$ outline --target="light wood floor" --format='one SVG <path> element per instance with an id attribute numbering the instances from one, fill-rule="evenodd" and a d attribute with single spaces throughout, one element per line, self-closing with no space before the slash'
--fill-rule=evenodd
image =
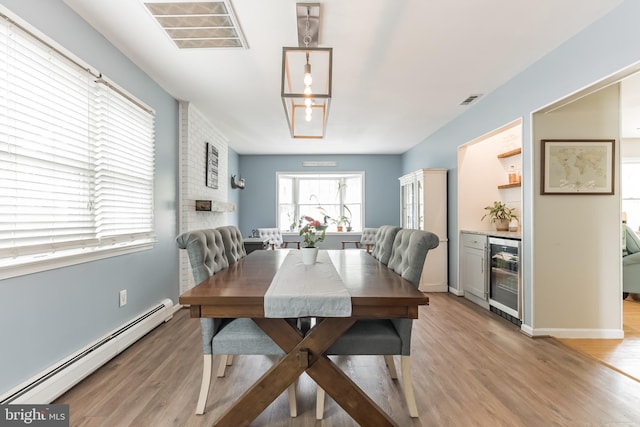
<path id="1" fill-rule="evenodd" d="M 594 358 L 609 367 L 618 370 L 640 382 L 640 298 L 632 299 L 630 295 L 623 303 L 623 326 L 625 338 L 620 340 L 602 339 L 558 339 L 561 343 L 586 354 Z"/>
<path id="2" fill-rule="evenodd" d="M 532 339 L 520 333 L 517 327 L 462 298 L 447 294 L 430 294 L 431 306 L 421 308 L 420 319 L 414 322 L 412 356 L 414 385 L 420 418 L 413 420 L 408 417 L 399 382 L 390 380 L 381 357 L 342 357 L 334 360 L 401 426 L 640 426 L 640 383 L 605 366 L 591 358 L 552 339 Z M 200 382 L 202 358 L 198 320 L 188 318 L 188 310 L 181 310 L 172 320 L 156 329 L 54 402 L 70 404 L 71 426 L 210 426 L 227 406 L 270 366 L 271 360 L 261 356 L 238 356 L 225 378 L 213 380 L 205 415 L 198 416 L 194 413 Z M 350 427 L 356 424 L 328 397 L 323 422 L 315 422 L 315 385 L 304 374 L 298 385 L 298 418 L 290 418 L 286 395 L 282 395 L 255 420 L 252 426 L 303 426 Z"/>

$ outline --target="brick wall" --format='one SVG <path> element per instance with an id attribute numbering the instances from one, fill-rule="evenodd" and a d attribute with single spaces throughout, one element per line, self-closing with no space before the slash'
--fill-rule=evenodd
<path id="1" fill-rule="evenodd" d="M 228 146 L 227 139 L 217 130 L 213 124 L 188 102 L 180 102 L 180 193 L 179 197 L 180 233 L 187 231 L 208 228 L 213 228 L 227 224 L 227 213 L 195 211 L 195 200 L 210 200 L 227 203 L 227 193 L 230 178 L 228 174 Z M 206 186 L 206 142 L 213 144 L 218 149 L 218 188 L 214 189 Z M 180 250 L 180 293 L 194 286 L 191 269 L 186 251 Z"/>

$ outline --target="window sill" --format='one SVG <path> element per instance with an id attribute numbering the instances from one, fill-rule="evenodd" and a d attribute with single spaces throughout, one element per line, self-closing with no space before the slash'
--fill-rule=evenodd
<path id="1" fill-rule="evenodd" d="M 77 249 L 65 251 L 60 251 L 59 253 L 26 257 L 20 260 L 14 259 L 7 259 L 0 261 L 0 280 L 79 264 L 126 254 L 152 249 L 157 241 L 154 238 L 141 241 L 128 242 L 110 246 L 87 249 Z"/>
<path id="2" fill-rule="evenodd" d="M 356 235 L 361 235 L 363 231 L 353 231 L 349 232 L 345 231 L 340 232 L 334 231 L 328 231 L 327 230 L 326 235 Z M 283 236 L 299 236 L 299 232 L 292 232 L 284 231 L 282 232 Z"/>

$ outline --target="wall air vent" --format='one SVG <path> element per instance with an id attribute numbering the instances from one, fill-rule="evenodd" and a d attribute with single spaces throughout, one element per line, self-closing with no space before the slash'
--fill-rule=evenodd
<path id="1" fill-rule="evenodd" d="M 144 3 L 148 10 L 179 48 L 183 49 L 202 48 L 248 48 L 248 47 L 232 8 L 229 0 L 209 2 L 194 2 Z"/>
<path id="2" fill-rule="evenodd" d="M 302 164 L 303 167 L 335 167 L 337 166 L 337 162 L 335 161 L 303 161 Z"/>
<path id="3" fill-rule="evenodd" d="M 460 105 L 468 105 L 475 101 L 480 97 L 483 95 L 481 94 L 475 94 L 468 96 L 465 100 L 460 103 Z"/>

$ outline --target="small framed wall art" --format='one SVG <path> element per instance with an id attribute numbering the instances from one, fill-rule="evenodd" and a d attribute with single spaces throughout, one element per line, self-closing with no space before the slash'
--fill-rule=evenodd
<path id="1" fill-rule="evenodd" d="M 609 195 L 614 194 L 614 161 L 615 139 L 557 139 L 557 140 L 541 140 L 541 195 Z"/>
<path id="2" fill-rule="evenodd" d="M 214 189 L 218 189 L 218 150 L 213 144 L 206 142 L 206 186 Z"/>

